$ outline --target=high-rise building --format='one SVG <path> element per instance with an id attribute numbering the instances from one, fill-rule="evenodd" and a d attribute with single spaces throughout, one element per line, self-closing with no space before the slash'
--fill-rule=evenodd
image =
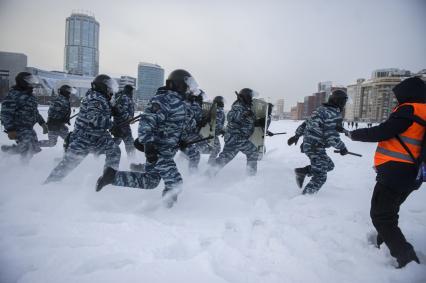
<path id="1" fill-rule="evenodd" d="M 123 90 L 125 85 L 131 85 L 135 90 L 136 88 L 136 78 L 129 76 L 121 76 L 118 82 L 119 86 L 119 90 Z"/>
<path id="2" fill-rule="evenodd" d="M 303 118 L 305 119 L 310 117 L 312 113 L 315 109 L 316 101 L 316 96 L 312 95 L 313 96 L 305 96 L 303 106 Z"/>
<path id="3" fill-rule="evenodd" d="M 349 99 L 345 107 L 345 116 L 344 118 L 348 121 L 358 121 L 360 117 L 360 113 L 361 95 L 362 83 L 366 80 L 362 78 L 358 79 L 357 79 L 356 83 L 347 86 L 347 94 Z"/>
<path id="4" fill-rule="evenodd" d="M 318 92 L 313 94 L 315 97 L 315 105 L 314 107 L 315 109 L 322 105 L 324 102 L 325 104 L 326 98 L 326 92 L 324 91 L 320 91 L 322 92 Z"/>
<path id="5" fill-rule="evenodd" d="M 296 120 L 301 120 L 303 119 L 304 105 L 303 105 L 304 103 L 297 102 L 297 105 L 291 108 L 291 119 Z"/>
<path id="6" fill-rule="evenodd" d="M 381 122 L 387 119 L 396 105 L 397 105 L 397 101 L 392 91 L 392 88 L 406 78 L 412 75 L 410 71 L 409 71 L 392 68 L 393 69 L 381 69 L 373 71 L 371 79 L 367 80 L 362 79 L 358 79 L 356 84 L 348 86 L 348 95 L 354 100 L 353 111 L 353 120 L 357 121 L 376 122 Z M 351 114 L 349 112 L 345 118 L 349 119 Z"/>
<path id="7" fill-rule="evenodd" d="M 15 85 L 15 78 L 18 73 L 24 71 L 27 66 L 27 55 L 20 53 L 4 52 L 0 52 L 0 101 L 8 94 L 9 88 Z"/>
<path id="8" fill-rule="evenodd" d="M 326 81 L 322 82 L 319 82 L 318 85 L 318 92 L 325 92 L 325 100 L 328 100 L 328 98 L 331 94 L 332 90 L 332 82 L 330 81 Z"/>
<path id="9" fill-rule="evenodd" d="M 65 38 L 64 63 L 64 70 L 71 74 L 94 76 L 98 75 L 99 71 L 99 23 L 95 20 L 94 16 L 79 12 L 73 12 L 66 20 Z"/>
<path id="10" fill-rule="evenodd" d="M 277 116 L 281 117 L 284 113 L 284 106 L 285 102 L 284 99 L 278 99 L 275 106 L 275 112 Z"/>
<path id="11" fill-rule="evenodd" d="M 154 96 L 158 88 L 164 85 L 164 69 L 158 65 L 154 64 L 141 62 L 138 66 L 138 77 L 137 102 L 140 107 L 144 108 L 148 102 L 150 98 Z"/>

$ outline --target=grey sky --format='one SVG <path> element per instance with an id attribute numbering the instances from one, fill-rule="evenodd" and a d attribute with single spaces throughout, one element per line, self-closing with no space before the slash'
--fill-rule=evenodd
<path id="1" fill-rule="evenodd" d="M 281 97 L 286 99 L 286 109 L 316 91 L 317 82 L 330 80 L 337 84 L 346 85 L 361 77 L 369 77 L 372 71 L 379 68 L 394 67 L 417 71 L 426 68 L 426 0 L 354 1 L 337 0 L 319 1 L 191 1 L 184 0 L 140 1 L 82 1 L 42 0 L 36 1 L 0 0 L 0 51 L 23 52 L 28 55 L 29 65 L 50 70 L 63 70 L 65 19 L 75 8 L 92 11 L 100 24 L 100 72 L 112 75 L 136 75 L 138 61 L 157 63 L 166 69 L 166 75 L 175 68 L 184 68 L 190 71 L 209 96 L 224 95 L 229 103 L 234 99 L 233 91 L 246 87 L 254 88 L 264 97 L 269 97 L 274 101 Z"/>

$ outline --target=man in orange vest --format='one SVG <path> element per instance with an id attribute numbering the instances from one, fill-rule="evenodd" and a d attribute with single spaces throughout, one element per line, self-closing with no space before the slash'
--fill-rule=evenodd
<path id="1" fill-rule="evenodd" d="M 420 155 L 421 143 L 425 134 L 425 127 L 413 121 L 412 117 L 417 116 L 426 121 L 426 85 L 419 77 L 411 77 L 394 86 L 393 91 L 399 103 L 387 120 L 379 125 L 374 127 L 355 130 L 347 134 L 353 141 L 372 142 L 379 142 L 374 159 L 375 167 L 377 174 L 376 183 L 372 197 L 370 214 L 373 224 L 377 231 L 377 248 L 384 242 L 388 247 L 392 256 L 396 258 L 398 263 L 398 269 L 413 261 L 420 263 L 412 245 L 408 243 L 398 225 L 398 213 L 401 205 L 412 192 L 421 186 L 421 181 L 417 180 L 419 169 L 413 158 L 417 159 Z"/>

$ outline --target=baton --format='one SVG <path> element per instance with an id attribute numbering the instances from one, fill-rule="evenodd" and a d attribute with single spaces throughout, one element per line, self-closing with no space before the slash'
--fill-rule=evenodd
<path id="1" fill-rule="evenodd" d="M 198 143 L 204 141 L 209 140 L 215 138 L 212 136 L 208 136 L 208 137 L 192 141 L 186 143 L 185 146 L 186 147 L 190 145 Z M 179 145 L 178 145 L 174 148 L 179 148 Z"/>
<path id="2" fill-rule="evenodd" d="M 79 112 L 75 114 L 70 117 L 69 120 L 73 119 L 75 117 L 79 114 Z"/>
<path id="3" fill-rule="evenodd" d="M 347 154 L 355 156 L 362 157 L 362 155 L 357 153 L 349 152 Z M 334 150 L 334 153 L 340 153 L 340 150 Z"/>

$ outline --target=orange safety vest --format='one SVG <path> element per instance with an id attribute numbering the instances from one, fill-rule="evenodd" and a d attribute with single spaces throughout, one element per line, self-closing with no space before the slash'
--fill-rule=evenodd
<path id="1" fill-rule="evenodd" d="M 390 161 L 394 161 L 414 164 L 414 161 L 398 140 L 394 136 L 394 138 L 379 142 L 375 153 L 374 162 L 376 167 L 380 165 Z M 404 142 L 411 152 L 416 159 L 420 157 L 421 147 L 422 141 L 425 134 L 425 127 L 417 123 L 413 122 L 412 124 L 406 131 L 399 135 L 400 139 Z M 424 120 L 426 120 L 426 104 L 420 103 L 404 103 L 395 108 L 393 112 L 394 112 L 400 107 L 404 105 L 411 105 L 414 109 L 414 114 Z"/>

